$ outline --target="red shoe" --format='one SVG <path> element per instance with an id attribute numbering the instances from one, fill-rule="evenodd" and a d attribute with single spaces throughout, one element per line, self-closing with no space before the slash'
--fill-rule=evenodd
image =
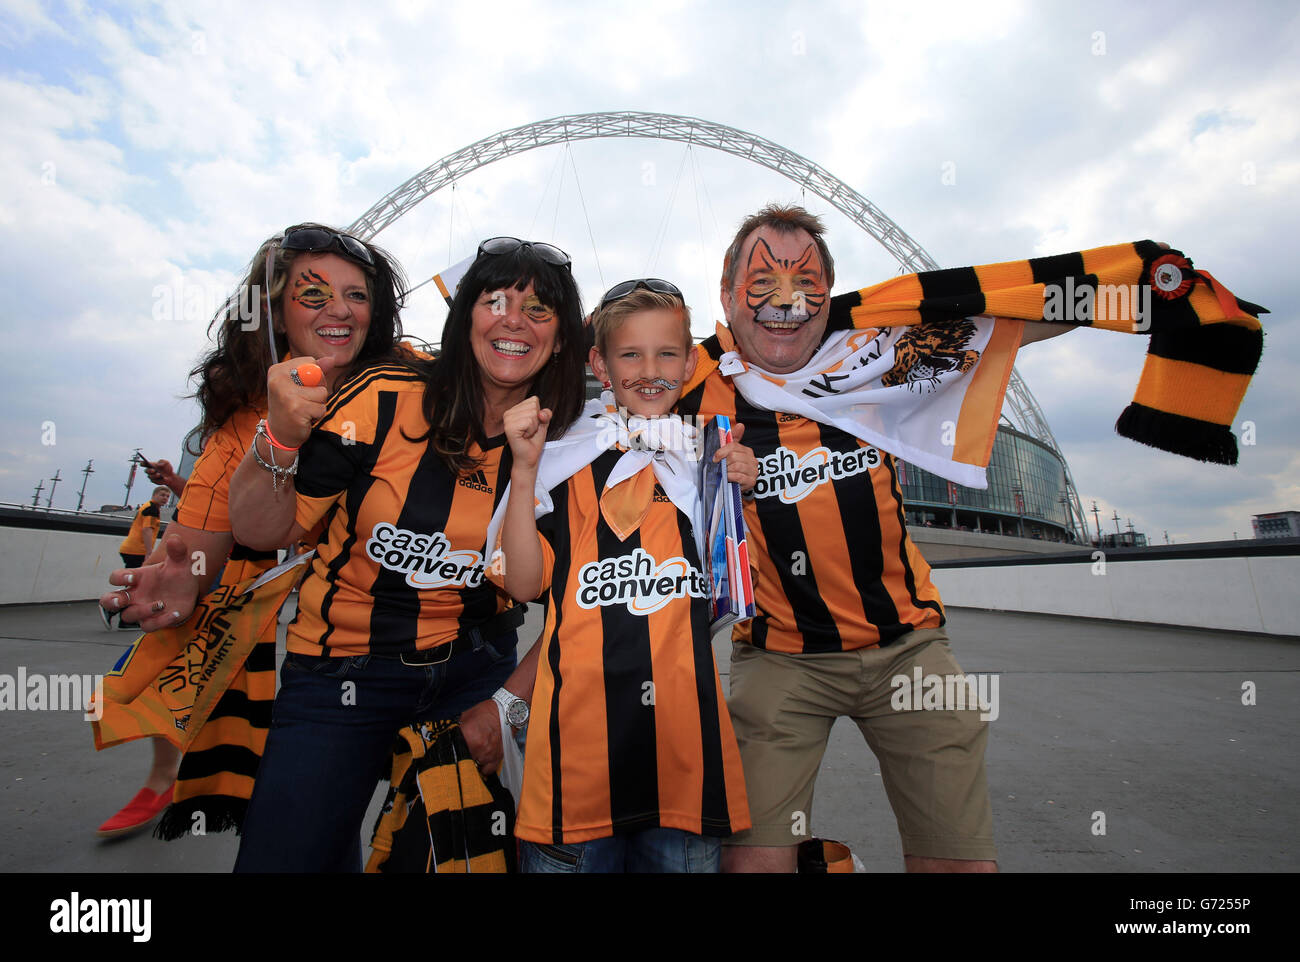
<path id="1" fill-rule="evenodd" d="M 138 831 L 144 828 L 151 822 L 172 802 L 174 785 L 168 787 L 164 793 L 158 794 L 146 788 L 142 788 L 126 806 L 99 827 L 97 835 L 102 838 L 118 837 Z"/>

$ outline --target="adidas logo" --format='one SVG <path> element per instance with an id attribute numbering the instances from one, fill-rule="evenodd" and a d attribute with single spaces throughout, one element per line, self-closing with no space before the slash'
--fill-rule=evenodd
<path id="1" fill-rule="evenodd" d="M 485 474 L 481 469 L 479 469 L 468 475 L 461 477 L 457 483 L 462 486 L 489 494 L 493 494 L 494 490 L 489 484 Z"/>
<path id="2" fill-rule="evenodd" d="M 665 503 L 671 500 L 657 485 L 652 496 L 653 502 Z"/>
<path id="3" fill-rule="evenodd" d="M 778 415 L 778 421 L 781 423 L 786 423 L 801 420 L 802 416 L 795 414 L 790 414 L 782 413 Z"/>

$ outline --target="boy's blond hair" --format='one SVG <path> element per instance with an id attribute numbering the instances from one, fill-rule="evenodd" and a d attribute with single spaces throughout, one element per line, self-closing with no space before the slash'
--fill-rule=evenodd
<path id="1" fill-rule="evenodd" d="M 680 312 L 682 320 L 683 347 L 689 352 L 693 344 L 690 311 L 682 299 L 674 295 L 653 291 L 647 288 L 638 288 L 629 294 L 610 303 L 597 311 L 592 322 L 595 333 L 595 347 L 604 358 L 609 337 L 623 325 L 633 314 L 656 309 L 675 310 Z"/>

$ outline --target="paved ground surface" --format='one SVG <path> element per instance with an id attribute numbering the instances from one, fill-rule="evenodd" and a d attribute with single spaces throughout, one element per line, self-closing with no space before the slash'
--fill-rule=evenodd
<path id="1" fill-rule="evenodd" d="M 999 716 L 992 724 L 988 770 L 1001 868 L 1013 872 L 1275 872 L 1300 870 L 1300 756 L 1294 743 L 1300 699 L 1300 640 L 950 608 L 949 631 L 955 651 L 967 672 L 998 674 Z M 95 828 L 135 793 L 147 772 L 150 748 L 139 741 L 96 754 L 87 724 L 76 711 L 2 711 L 0 720 L 0 872 L 226 872 L 232 866 L 238 840 L 228 834 L 161 842 L 146 834 L 108 843 L 95 839 Z M 813 831 L 849 843 L 868 871 L 900 871 L 901 847 L 875 762 L 855 726 L 841 718 L 833 731 L 817 786 Z M 105 631 L 91 603 L 0 608 L 0 674 L 103 672 L 131 637 Z M 730 644 L 715 643 L 725 684 Z M 1097 812 L 1104 813 L 1106 834 L 1093 834 Z M 1246 684 L 1253 688 L 1255 705 L 1242 704 Z"/>

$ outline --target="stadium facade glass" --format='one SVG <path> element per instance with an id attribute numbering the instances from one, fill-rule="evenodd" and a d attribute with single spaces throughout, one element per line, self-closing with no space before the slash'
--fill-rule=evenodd
<path id="1" fill-rule="evenodd" d="M 1072 542 L 1066 507 L 1067 490 L 1064 465 L 1057 454 L 1047 445 L 1003 423 L 998 429 L 987 473 L 989 487 L 983 491 L 954 484 L 911 464 L 900 465 L 900 474 L 908 524 L 919 526 L 949 528 L 1062 542 Z"/>

